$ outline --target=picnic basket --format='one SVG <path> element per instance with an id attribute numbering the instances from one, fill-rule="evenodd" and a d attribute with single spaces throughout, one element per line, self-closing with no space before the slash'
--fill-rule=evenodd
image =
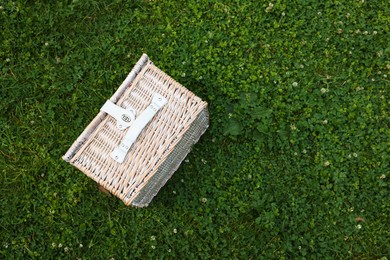
<path id="1" fill-rule="evenodd" d="M 209 116 L 206 103 L 155 66 L 146 54 L 143 55 L 111 98 L 105 102 L 98 114 L 75 141 L 62 158 L 73 165 L 128 205 L 136 207 L 146 207 L 161 188 L 173 174 L 198 140 L 208 127 L 209 121 Z"/>

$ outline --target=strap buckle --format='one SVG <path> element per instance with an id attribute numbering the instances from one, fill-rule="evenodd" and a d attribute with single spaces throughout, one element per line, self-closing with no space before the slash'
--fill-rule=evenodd
<path id="1" fill-rule="evenodd" d="M 105 104 L 101 107 L 101 111 L 105 112 L 111 116 L 116 119 L 117 125 L 117 127 L 121 130 L 123 130 L 129 127 L 135 120 L 135 110 L 131 108 L 129 108 L 125 109 L 115 104 L 111 101 L 107 100 Z"/>

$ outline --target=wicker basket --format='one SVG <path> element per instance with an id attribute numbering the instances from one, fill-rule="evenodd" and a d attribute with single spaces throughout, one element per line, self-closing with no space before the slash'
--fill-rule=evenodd
<path id="1" fill-rule="evenodd" d="M 104 105 L 99 113 L 87 127 L 62 158 L 76 167 L 120 199 L 127 205 L 138 207 L 143 207 L 147 206 L 160 189 L 174 173 L 189 152 L 193 144 L 197 142 L 208 126 L 208 117 L 207 103 L 202 100 L 156 67 L 150 60 L 146 54 L 144 54 L 112 97 Z"/>

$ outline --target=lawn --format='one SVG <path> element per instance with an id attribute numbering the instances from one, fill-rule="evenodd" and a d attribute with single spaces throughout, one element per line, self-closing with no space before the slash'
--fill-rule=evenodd
<path id="1" fill-rule="evenodd" d="M 89 0 L 57 1 L 0 0 L 0 259 L 123 259 L 128 258 L 207 259 L 389 259 L 390 253 L 390 7 L 388 0 L 319 1 L 315 0 L 273 1 L 140 0 L 124 1 Z M 141 209 L 126 207 L 118 198 L 99 191 L 93 181 L 60 158 L 123 81 L 142 53 L 147 53 L 155 64 L 209 104 L 210 127 L 180 167 L 147 208 Z"/>

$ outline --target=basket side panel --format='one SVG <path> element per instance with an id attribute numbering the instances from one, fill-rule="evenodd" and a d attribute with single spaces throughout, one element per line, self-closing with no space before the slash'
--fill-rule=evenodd
<path id="1" fill-rule="evenodd" d="M 204 108 L 192 124 L 184 135 L 182 139 L 177 143 L 175 147 L 162 164 L 157 171 L 139 193 L 137 197 L 131 202 L 131 205 L 137 207 L 146 207 L 156 195 L 158 192 L 172 176 L 177 169 L 190 151 L 192 147 L 199 139 L 201 137 L 208 127 L 209 121 L 209 115 L 207 109 L 208 108 Z"/>

